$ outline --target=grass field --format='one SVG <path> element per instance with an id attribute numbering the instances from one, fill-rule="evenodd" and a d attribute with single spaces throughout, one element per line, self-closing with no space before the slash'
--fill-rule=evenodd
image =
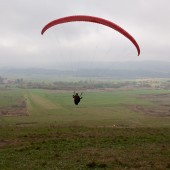
<path id="1" fill-rule="evenodd" d="M 90 169 L 106 169 L 110 170 L 133 169 L 139 169 L 143 170 L 158 169 L 162 170 L 170 169 L 170 92 L 163 90 L 122 90 L 85 92 L 81 103 L 77 106 L 74 105 L 72 99 L 72 92 L 41 90 L 29 90 L 9 89 L 11 90 L 0 91 L 0 109 L 3 110 L 13 109 L 15 114 L 11 115 L 3 115 L 4 112 L 1 111 L 0 120 L 0 169 L 5 170 L 14 169 L 21 170 L 25 169 L 64 170 L 73 169 L 77 170 Z M 25 108 L 28 114 L 24 115 L 17 114 L 16 109 L 20 108 L 20 101 L 25 100 L 26 104 Z"/>

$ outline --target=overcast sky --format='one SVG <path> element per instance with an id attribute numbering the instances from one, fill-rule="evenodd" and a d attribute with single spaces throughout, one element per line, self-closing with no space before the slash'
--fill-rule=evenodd
<path id="1" fill-rule="evenodd" d="M 170 0 L 88 0 L 0 0 L 0 55 L 1 63 L 0 67 L 51 67 L 60 68 L 65 64 L 69 65 L 69 63 L 89 61 L 91 62 L 100 61 L 130 61 L 157 60 L 170 61 Z M 132 43 L 127 38 L 108 27 L 96 24 L 85 22 L 78 22 L 63 24 L 54 27 L 45 32 L 44 35 L 41 35 L 41 30 L 48 22 L 61 17 L 69 16 L 72 15 L 89 15 L 104 18 L 117 24 L 123 28 L 135 38 L 141 49 L 141 54 L 138 58 L 136 49 Z"/>

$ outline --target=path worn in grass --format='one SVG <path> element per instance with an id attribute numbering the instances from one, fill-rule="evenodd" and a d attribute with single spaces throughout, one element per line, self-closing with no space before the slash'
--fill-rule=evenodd
<path id="1" fill-rule="evenodd" d="M 29 99 L 33 101 L 31 102 L 33 102 L 40 107 L 44 109 L 55 109 L 59 108 L 59 105 L 55 104 L 49 100 L 39 95 L 32 93 L 31 93 L 29 97 L 31 98 Z"/>

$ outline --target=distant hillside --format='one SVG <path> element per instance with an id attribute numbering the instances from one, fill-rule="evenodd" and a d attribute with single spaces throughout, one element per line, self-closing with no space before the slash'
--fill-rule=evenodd
<path id="1" fill-rule="evenodd" d="M 84 77 L 82 78 L 89 77 L 107 78 L 118 79 L 126 79 L 147 78 L 170 78 L 170 62 L 163 62 L 144 61 L 140 62 L 98 62 L 93 63 L 89 62 L 83 63 L 76 63 L 74 68 L 72 65 L 65 67 L 64 66 L 62 70 L 51 69 L 45 68 L 27 68 L 23 69 L 19 68 L 8 68 L 0 69 L 0 76 L 4 76 L 27 77 L 31 78 L 32 77 L 38 77 L 42 78 L 53 77 Z"/>

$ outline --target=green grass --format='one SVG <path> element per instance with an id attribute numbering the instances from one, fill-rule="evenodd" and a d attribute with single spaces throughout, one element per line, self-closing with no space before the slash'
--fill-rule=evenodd
<path id="1" fill-rule="evenodd" d="M 150 95 L 167 94 L 170 92 L 163 90 L 123 90 L 107 92 L 86 92 L 79 106 L 74 106 L 72 99 L 72 92 L 60 92 L 44 90 L 22 90 L 12 89 L 9 91 L 0 91 L 0 107 L 7 107 L 14 103 L 22 97 L 26 99 L 29 116 L 0 116 L 0 169 L 5 170 L 13 170 L 14 168 L 18 170 L 29 169 L 34 170 L 58 170 L 79 170 L 98 169 L 119 170 L 130 169 L 149 170 L 151 169 L 156 170 L 160 169 L 165 170 L 170 168 L 170 116 L 164 116 L 150 115 L 134 109 L 132 108 L 138 106 L 151 109 L 155 107 L 159 109 L 166 100 L 170 100 L 161 96 L 155 98 L 160 102 L 154 102 L 146 97 L 141 99 L 140 95 Z"/>
<path id="2" fill-rule="evenodd" d="M 21 98 L 22 98 L 23 95 L 21 91 L 19 90 L 0 90 L 0 107 L 3 108 L 1 107 L 6 107 L 14 105 L 16 105 L 18 100 Z"/>
<path id="3" fill-rule="evenodd" d="M 96 125 L 105 126 L 103 125 L 110 126 L 114 125 L 121 126 L 134 127 L 138 126 L 145 127 L 165 127 L 170 126 L 169 122 L 169 118 L 165 117 L 159 117 L 147 115 L 141 112 L 137 112 L 133 110 L 131 106 L 142 106 L 147 108 L 151 106 L 153 107 L 154 103 L 149 100 L 140 98 L 139 97 L 140 94 L 156 94 L 165 93 L 166 91 L 133 90 L 127 91 L 100 92 L 89 92 L 85 93 L 81 102 L 78 106 L 73 105 L 72 92 L 66 92 L 62 93 L 53 91 L 41 90 L 35 90 L 15 91 L 13 92 L 11 92 L 7 95 L 11 95 L 14 99 L 22 95 L 26 98 L 27 102 L 27 109 L 30 114 L 29 116 L 11 117 L 1 117 L 1 125 L 5 124 L 22 124 L 26 123 L 41 124 L 65 124 L 70 123 L 79 125 L 92 126 L 98 126 Z M 6 94 L 2 93 L 1 98 Z M 3 105 L 4 100 L 0 105 Z M 8 101 L 10 98 L 8 96 Z"/>
<path id="4" fill-rule="evenodd" d="M 79 169 L 135 169 L 168 169 L 169 165 L 170 149 L 170 135 L 169 137 L 170 129 L 158 128 L 160 129 L 144 128 L 122 128 L 118 129 L 106 128 L 95 128 L 66 126 L 62 127 L 58 126 L 49 126 L 45 127 L 38 127 L 38 129 L 34 127 L 14 128 L 3 129 L 3 137 L 6 144 L 1 151 L 0 158 L 0 163 L 1 169 L 13 169 L 14 165 L 18 170 L 27 169 Z"/>

